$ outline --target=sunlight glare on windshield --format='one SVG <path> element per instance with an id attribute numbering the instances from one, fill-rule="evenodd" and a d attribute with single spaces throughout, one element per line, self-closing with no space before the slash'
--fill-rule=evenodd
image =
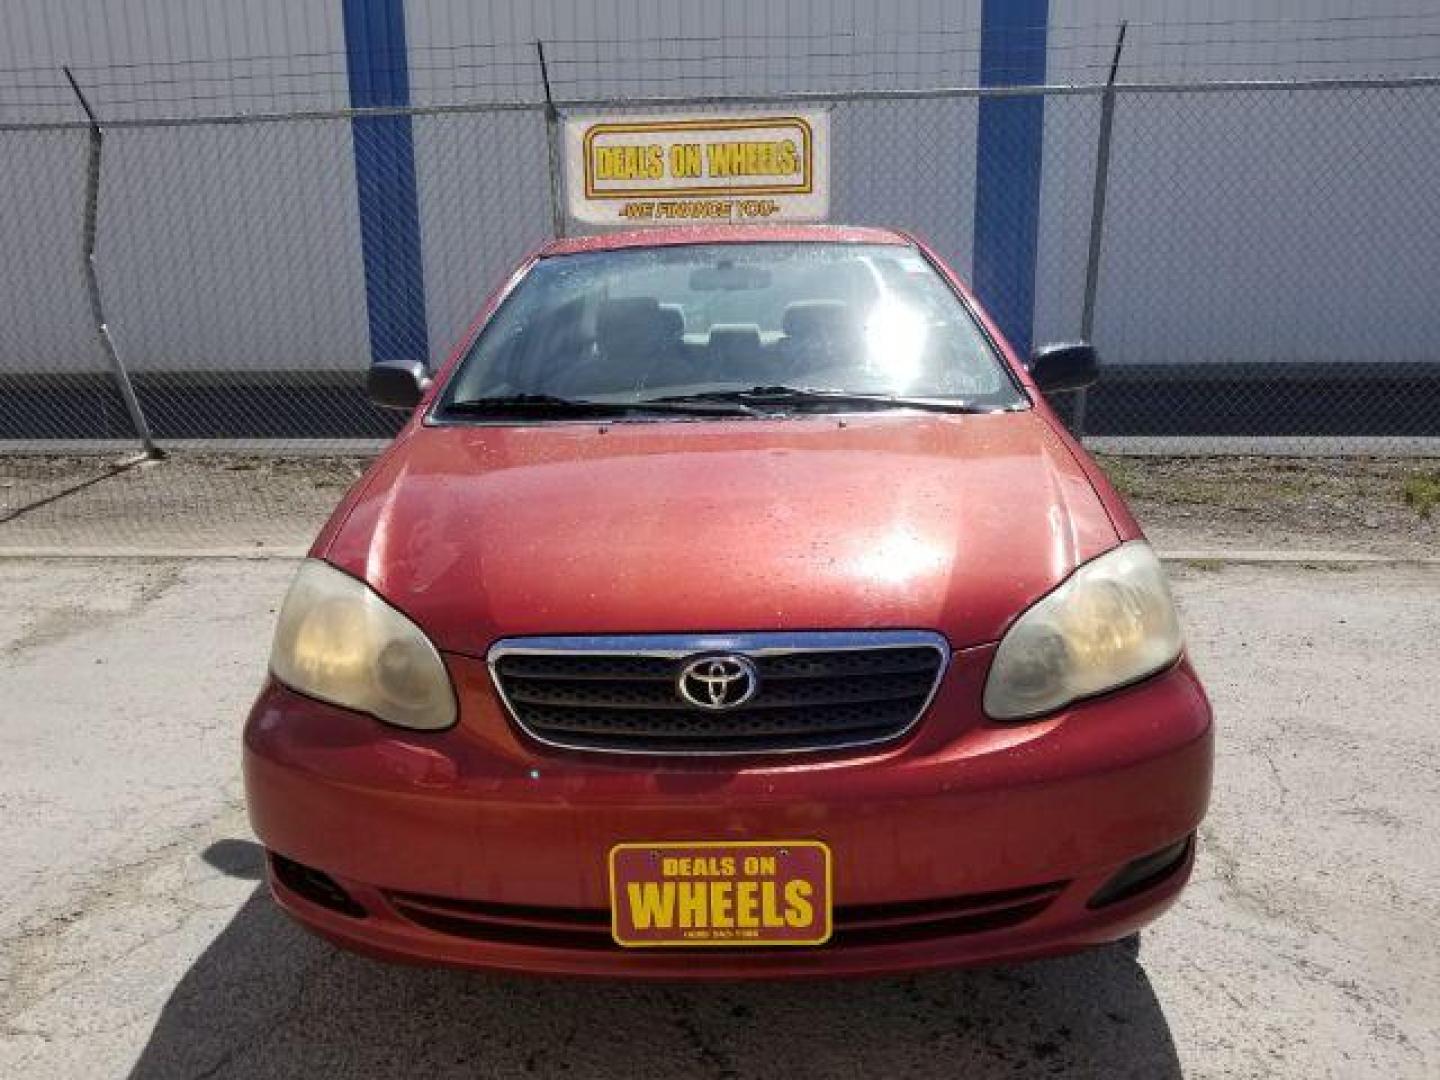
<path id="1" fill-rule="evenodd" d="M 923 357 L 929 331 L 928 320 L 923 312 L 887 293 L 872 307 L 865 324 L 865 342 L 868 363 L 872 371 L 883 376 L 895 393 L 903 393 L 911 388 L 922 372 Z"/>

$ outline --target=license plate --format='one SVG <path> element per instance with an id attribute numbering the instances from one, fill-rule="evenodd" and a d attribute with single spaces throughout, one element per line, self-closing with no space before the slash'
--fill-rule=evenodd
<path id="1" fill-rule="evenodd" d="M 824 943 L 831 936 L 831 861 L 829 849 L 821 842 L 805 840 L 743 843 L 717 842 L 622 843 L 610 849 L 609 874 L 613 940 L 625 947 L 698 946 L 812 946 Z"/>

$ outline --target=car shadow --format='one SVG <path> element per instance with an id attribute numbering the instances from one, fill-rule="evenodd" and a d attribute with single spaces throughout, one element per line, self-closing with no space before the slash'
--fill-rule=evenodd
<path id="1" fill-rule="evenodd" d="M 205 1076 L 317 1077 L 566 1075 L 584 1077 L 908 1076 L 981 1078 L 1044 1075 L 1165 1078 L 1182 1075 L 1168 1025 L 1131 941 L 1070 957 L 1013 967 L 878 980 L 687 985 L 529 979 L 380 964 L 336 949 L 295 926 L 259 886 L 174 988 L 131 1074 L 133 1080 Z M 235 876 L 257 877 L 260 856 L 236 840 L 206 858 Z"/>

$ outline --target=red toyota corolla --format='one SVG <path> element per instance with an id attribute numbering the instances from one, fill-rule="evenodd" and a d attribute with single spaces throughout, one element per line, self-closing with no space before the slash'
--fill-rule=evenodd
<path id="1" fill-rule="evenodd" d="M 953 274 L 916 239 L 872 228 L 672 229 L 552 243 L 526 262 L 494 298 L 433 383 L 418 365 L 375 367 L 370 392 L 414 416 L 332 515 L 300 570 L 280 613 L 270 674 L 245 730 L 245 769 L 252 823 L 267 848 L 274 896 L 300 922 L 342 945 L 390 958 L 548 973 L 692 978 L 877 973 L 1036 957 L 1128 936 L 1172 903 L 1188 877 L 1212 779 L 1211 710 L 1188 661 L 1161 567 L 1119 497 L 1042 398 L 1094 380 L 1095 355 L 1083 344 L 1041 348 L 1023 365 Z"/>

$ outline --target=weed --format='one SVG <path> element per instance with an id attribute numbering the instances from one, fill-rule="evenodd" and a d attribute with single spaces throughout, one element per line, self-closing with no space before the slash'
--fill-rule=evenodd
<path id="1" fill-rule="evenodd" d="M 1435 509 L 1440 506 L 1440 473 L 1414 475 L 1406 479 L 1403 486 L 1403 498 L 1405 503 L 1415 509 L 1420 518 L 1428 520 Z"/>

